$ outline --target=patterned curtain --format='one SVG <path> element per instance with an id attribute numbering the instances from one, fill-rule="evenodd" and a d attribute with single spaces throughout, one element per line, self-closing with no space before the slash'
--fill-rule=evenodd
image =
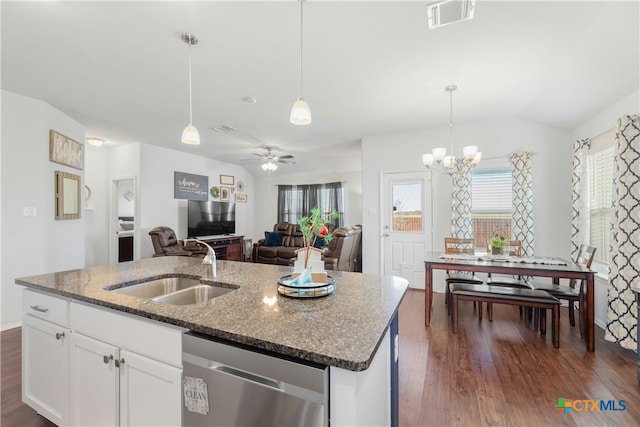
<path id="1" fill-rule="evenodd" d="M 531 162 L 532 152 L 523 152 L 513 154 L 510 159 L 512 164 L 512 170 L 513 188 L 512 197 L 513 201 L 512 230 L 513 238 L 522 242 L 522 256 L 534 256 L 534 230 L 533 207 L 533 190 L 532 185 Z"/>
<path id="2" fill-rule="evenodd" d="M 572 193 L 571 208 L 572 212 L 571 227 L 571 243 L 572 247 L 571 251 L 574 260 L 581 244 L 589 242 L 590 219 L 589 210 L 590 205 L 587 155 L 591 147 L 591 140 L 589 139 L 575 141 L 573 148 L 572 175 Z"/>
<path id="3" fill-rule="evenodd" d="M 473 238 L 472 208 L 471 199 L 471 170 L 467 163 L 464 159 L 456 159 L 456 164 L 458 172 L 453 174 L 452 179 L 452 205 L 451 228 L 451 237 L 458 238 Z"/>
<path id="4" fill-rule="evenodd" d="M 633 350 L 637 349 L 637 310 L 633 293 L 631 287 L 640 275 L 640 130 L 638 116 L 625 116 L 619 120 L 616 141 L 615 169 L 613 183 L 613 192 L 610 249 L 610 266 L 608 297 L 607 325 L 605 333 L 605 340 L 619 343 L 622 347 Z"/>

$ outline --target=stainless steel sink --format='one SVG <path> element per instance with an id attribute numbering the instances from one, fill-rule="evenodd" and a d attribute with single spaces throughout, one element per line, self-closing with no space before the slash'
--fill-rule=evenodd
<path id="1" fill-rule="evenodd" d="M 199 285 L 194 287 L 153 298 L 154 301 L 177 305 L 182 305 L 197 304 L 208 301 L 212 299 L 233 291 L 234 289 L 220 287 L 207 285 Z"/>
<path id="2" fill-rule="evenodd" d="M 202 303 L 230 292 L 236 289 L 223 287 L 207 285 L 203 284 L 197 279 L 181 277 L 170 277 L 168 278 L 156 279 L 133 285 L 123 287 L 111 290 L 112 292 L 130 295 L 141 298 L 151 299 L 157 302 L 178 305 L 186 305 Z"/>
<path id="3" fill-rule="evenodd" d="M 202 283 L 197 279 L 181 277 L 170 277 L 168 278 L 157 279 L 133 285 L 127 286 L 113 290 L 112 292 L 125 294 L 143 298 L 153 298 L 200 285 Z"/>

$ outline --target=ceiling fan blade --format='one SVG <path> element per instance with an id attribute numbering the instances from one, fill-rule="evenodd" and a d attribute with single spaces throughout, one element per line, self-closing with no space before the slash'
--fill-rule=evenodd
<path id="1" fill-rule="evenodd" d="M 296 162 L 294 161 L 288 160 L 284 160 L 280 159 L 278 160 L 277 161 L 277 162 L 285 164 L 296 164 Z"/>
<path id="2" fill-rule="evenodd" d="M 291 155 L 282 155 L 284 156 L 279 156 L 280 159 L 292 159 L 295 157 Z"/>

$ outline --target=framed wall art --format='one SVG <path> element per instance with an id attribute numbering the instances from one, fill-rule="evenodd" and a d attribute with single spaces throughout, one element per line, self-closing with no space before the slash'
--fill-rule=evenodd
<path id="1" fill-rule="evenodd" d="M 220 184 L 223 185 L 228 185 L 233 186 L 235 182 L 234 180 L 234 176 L 224 175 L 220 175 Z"/>
<path id="2" fill-rule="evenodd" d="M 208 177 L 206 176 L 198 175 L 175 171 L 174 174 L 174 199 L 180 199 L 199 200 L 204 201 L 208 200 Z"/>
<path id="3" fill-rule="evenodd" d="M 236 202 L 245 203 L 247 202 L 247 195 L 245 194 L 236 194 L 235 196 L 235 200 Z"/>
<path id="4" fill-rule="evenodd" d="M 80 176 L 61 171 L 55 171 L 55 220 L 61 220 L 78 219 L 81 217 L 80 202 L 80 192 L 81 180 Z"/>
<path id="5" fill-rule="evenodd" d="M 50 161 L 82 170 L 84 165 L 84 145 L 64 135 L 59 133 L 52 129 L 50 129 L 49 140 L 49 153 Z"/>
<path id="6" fill-rule="evenodd" d="M 229 201 L 230 199 L 230 189 L 229 187 L 221 186 L 220 189 L 220 201 Z"/>

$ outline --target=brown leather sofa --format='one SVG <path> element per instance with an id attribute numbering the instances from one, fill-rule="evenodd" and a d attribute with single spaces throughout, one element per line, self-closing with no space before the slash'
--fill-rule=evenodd
<path id="1" fill-rule="evenodd" d="M 303 236 L 298 224 L 286 223 L 287 222 L 274 224 L 273 233 L 279 233 L 279 238 L 270 239 L 275 236 L 271 233 L 253 245 L 252 258 L 253 262 L 268 264 L 287 265 L 292 265 L 292 260 L 297 257 L 296 250 L 304 246 L 303 240 Z"/>
<path id="2" fill-rule="evenodd" d="M 198 246 L 196 244 L 188 246 L 184 246 L 182 241 L 177 239 L 174 231 L 170 227 L 162 226 L 158 226 L 149 231 L 154 249 L 154 257 L 165 256 L 197 256 L 201 257 L 205 256 L 207 252 L 207 248 Z"/>
<path id="3" fill-rule="evenodd" d="M 340 227 L 334 230 L 332 239 L 323 255 L 325 264 L 325 269 L 339 271 L 361 271 L 361 267 L 359 259 L 361 251 L 361 241 L 362 231 L 361 226 L 352 226 L 350 227 Z"/>

